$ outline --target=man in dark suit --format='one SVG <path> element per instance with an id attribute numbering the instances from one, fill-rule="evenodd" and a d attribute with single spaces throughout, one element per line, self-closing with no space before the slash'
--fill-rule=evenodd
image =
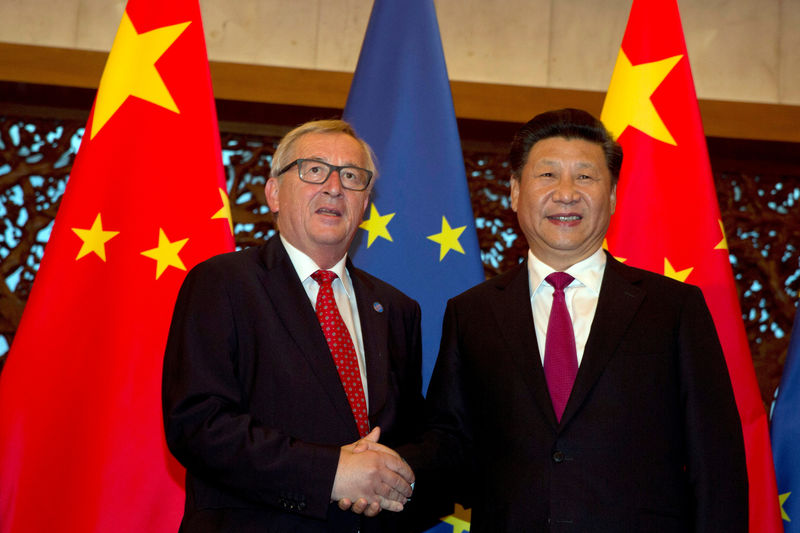
<path id="1" fill-rule="evenodd" d="M 438 476 L 458 479 L 472 508 L 472 532 L 745 532 L 747 528 L 747 481 L 742 431 L 723 354 L 701 291 L 696 287 L 621 264 L 601 248 L 614 208 L 622 151 L 600 122 L 586 112 L 568 109 L 540 114 L 520 129 L 511 146 L 511 203 L 530 249 L 525 263 L 450 300 L 445 315 L 441 348 L 427 396 L 429 429 L 422 445 L 399 448 L 417 475 L 419 487 Z"/>
<path id="2" fill-rule="evenodd" d="M 389 447 L 410 439 L 422 420 L 420 318 L 419 305 L 397 290 L 353 266 L 346 254 L 368 203 L 375 167 L 371 150 L 344 121 L 318 121 L 302 125 L 285 136 L 276 150 L 265 190 L 267 202 L 278 221 L 279 233 L 261 246 L 218 256 L 196 266 L 188 274 L 177 299 L 166 351 L 163 378 L 163 403 L 166 437 L 170 450 L 186 468 L 186 502 L 181 532 L 340 532 L 395 531 L 397 514 L 378 510 L 400 511 L 410 495 L 413 472 Z M 360 514 L 338 509 L 337 500 L 361 501 Z"/>

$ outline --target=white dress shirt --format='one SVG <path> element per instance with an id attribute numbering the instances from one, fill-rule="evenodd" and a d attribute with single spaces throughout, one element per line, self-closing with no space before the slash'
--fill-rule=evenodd
<path id="1" fill-rule="evenodd" d="M 368 409 L 369 402 L 363 341 L 356 299 L 350 276 L 345 266 L 347 254 L 340 261 L 330 269 L 339 276 L 333 281 L 332 286 L 335 300 L 341 316 L 349 332 L 354 345 L 358 361 L 362 384 Z M 316 309 L 316 303 L 319 286 L 317 282 L 311 278 L 311 274 L 321 269 L 310 257 L 293 246 L 280 234 L 281 240 L 298 275 L 308 296 L 313 308 Z"/>
<path id="2" fill-rule="evenodd" d="M 576 278 L 564 290 L 567 309 L 571 317 L 575 339 L 578 363 L 580 365 L 595 313 L 606 263 L 606 256 L 601 247 L 588 258 L 568 268 L 565 272 Z M 529 250 L 527 263 L 530 295 L 535 329 L 541 360 L 543 365 L 548 323 L 553 300 L 554 288 L 544 279 L 550 274 L 556 271 L 541 261 Z"/>

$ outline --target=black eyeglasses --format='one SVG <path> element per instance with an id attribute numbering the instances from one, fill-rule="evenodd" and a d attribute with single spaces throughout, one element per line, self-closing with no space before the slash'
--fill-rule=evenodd
<path id="1" fill-rule="evenodd" d="M 343 188 L 355 191 L 362 191 L 367 188 L 373 176 L 373 172 L 363 168 L 352 166 L 338 166 L 314 159 L 297 159 L 283 168 L 278 173 L 279 176 L 285 173 L 296 165 L 298 169 L 299 179 L 307 183 L 318 184 L 324 184 L 335 169 L 339 176 L 340 182 Z"/>

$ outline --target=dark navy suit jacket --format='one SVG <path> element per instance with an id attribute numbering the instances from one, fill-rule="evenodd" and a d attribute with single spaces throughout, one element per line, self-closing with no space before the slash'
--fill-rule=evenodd
<path id="1" fill-rule="evenodd" d="M 594 319 L 576 380 L 561 422 L 557 422 L 547 388 L 533 324 L 526 263 L 453 298 L 447 305 L 440 353 L 428 392 L 429 428 L 423 444 L 400 449 L 416 473 L 418 489 L 426 480 L 455 479 L 472 507 L 472 532 L 718 532 L 747 532 L 747 482 L 743 437 L 729 377 L 714 325 L 699 288 L 621 264 L 609 255 Z"/>
<path id="2" fill-rule="evenodd" d="M 166 349 L 163 379 L 163 408 L 168 448 L 186 468 L 186 505 L 181 530 L 186 532 L 393 531 L 398 515 L 385 511 L 372 520 L 342 511 L 329 501 L 341 446 L 359 439 L 357 428 L 318 320 L 280 239 L 276 236 L 261 246 L 218 256 L 196 266 L 188 274 L 178 296 Z M 348 264 L 357 301 L 365 353 L 371 427 L 381 426 L 381 442 L 391 446 L 409 440 L 422 422 L 420 309 L 417 303 L 387 284 Z"/>

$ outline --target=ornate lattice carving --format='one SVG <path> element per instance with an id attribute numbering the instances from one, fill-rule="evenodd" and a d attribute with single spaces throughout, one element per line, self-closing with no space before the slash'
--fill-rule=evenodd
<path id="1" fill-rule="evenodd" d="M 769 400 L 780 379 L 800 290 L 800 168 L 793 174 L 781 174 L 765 172 L 757 175 L 729 172 L 716 174 L 715 178 L 719 203 L 728 239 L 730 253 L 752 355 L 763 399 Z"/>
<path id="2" fill-rule="evenodd" d="M 262 242 L 275 232 L 274 224 L 265 200 L 264 188 L 270 169 L 273 154 L 279 138 L 274 138 L 249 135 L 222 133 L 222 156 L 225 169 L 237 247 L 242 248 Z"/>
<path id="3" fill-rule="evenodd" d="M 5 283 L 0 284 L 0 355 L 5 353 L 18 325 L 56 213 L 83 131 L 83 124 L 76 121 L 61 121 L 0 117 L 0 216 L 4 222 L 0 239 L 0 269 Z"/>
<path id="4" fill-rule="evenodd" d="M 741 171 L 728 165 L 715 174 L 718 195 L 753 358 L 763 398 L 767 403 L 779 380 L 800 288 L 800 167 L 788 171 L 770 171 L 770 161 L 763 161 L 764 172 L 753 174 Z M 1 270 L 5 283 L 0 286 L 0 355 L 5 354 L 16 330 L 83 131 L 83 121 L 60 120 L 0 116 L 0 213 L 5 224 L 0 239 Z M 506 160 L 506 138 L 490 144 L 482 143 L 480 148 L 464 150 L 465 163 L 485 272 L 488 277 L 507 270 L 525 255 L 527 247 L 508 204 L 508 183 L 510 175 Z M 265 203 L 263 190 L 278 137 L 224 132 L 221 141 L 238 247 L 246 247 L 262 241 L 274 233 L 274 225 Z"/>

